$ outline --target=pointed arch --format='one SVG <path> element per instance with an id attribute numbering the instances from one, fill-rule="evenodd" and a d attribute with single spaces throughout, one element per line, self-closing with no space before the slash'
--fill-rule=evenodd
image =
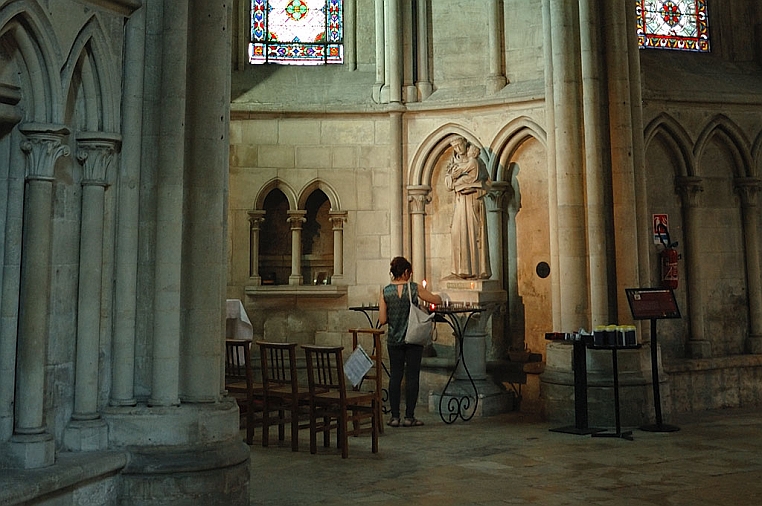
<path id="1" fill-rule="evenodd" d="M 689 136 L 683 127 L 673 117 L 666 113 L 662 113 L 653 119 L 646 127 L 644 133 L 644 151 L 647 152 L 650 144 L 654 139 L 658 138 L 662 140 L 672 152 L 679 172 L 676 176 L 695 176 L 695 163 L 693 153 L 691 149 L 692 142 Z"/>
<path id="2" fill-rule="evenodd" d="M 23 89 L 28 91 L 25 95 L 24 122 L 61 124 L 63 120 L 60 79 L 56 63 L 61 61 L 59 45 L 54 37 L 55 32 L 45 13 L 38 3 L 27 0 L 19 0 L 0 9 L 0 39 L 20 54 L 14 59 L 20 70 Z"/>
<path id="3" fill-rule="evenodd" d="M 751 177 L 757 177 L 762 171 L 762 132 L 760 132 L 756 139 L 752 148 L 752 158 Z"/>
<path id="4" fill-rule="evenodd" d="M 735 161 L 734 172 L 734 177 L 750 177 L 752 172 L 752 158 L 748 140 L 742 130 L 731 120 L 723 113 L 711 118 L 699 136 L 694 149 L 694 158 L 696 161 L 701 160 L 703 154 L 710 141 L 716 136 L 723 138 L 729 146 L 734 149 L 729 149 Z"/>
<path id="5" fill-rule="evenodd" d="M 83 98 L 85 110 L 86 130 L 112 132 L 118 131 L 119 119 L 118 101 L 114 91 L 119 89 L 112 77 L 118 75 L 113 66 L 111 57 L 113 53 L 101 23 L 96 15 L 92 15 L 77 35 L 61 72 L 62 85 L 66 96 L 70 96 L 71 88 L 74 84 L 75 75 L 79 72 L 84 94 Z"/>
<path id="6" fill-rule="evenodd" d="M 338 195 L 332 187 L 324 181 L 317 179 L 315 179 L 305 185 L 299 193 L 298 202 L 298 209 L 305 209 L 306 201 L 313 192 L 318 189 L 322 191 L 328 197 L 331 207 L 331 211 L 340 211 L 341 207 Z"/>
<path id="7" fill-rule="evenodd" d="M 488 169 L 490 176 L 493 181 L 503 181 L 510 182 L 511 177 L 510 170 L 508 170 L 509 165 L 519 147 L 530 139 L 535 139 L 541 142 L 543 146 L 547 148 L 547 136 L 545 130 L 539 125 L 528 117 L 520 117 L 511 121 L 504 127 L 498 133 L 490 146 L 490 150 L 494 153 L 499 153 L 499 157 L 491 157 Z"/>
<path id="8" fill-rule="evenodd" d="M 258 210 L 264 209 L 264 202 L 269 193 L 274 189 L 278 189 L 285 195 L 289 205 L 289 210 L 298 210 L 296 194 L 290 186 L 285 182 L 278 178 L 273 178 L 264 185 L 263 186 L 258 193 L 255 199 L 253 209 Z"/>
<path id="9" fill-rule="evenodd" d="M 448 123 L 440 127 L 430 134 L 419 146 L 411 162 L 407 183 L 408 186 L 431 186 L 431 180 L 434 169 L 441 155 L 450 147 L 450 143 L 455 137 L 462 136 L 470 143 L 482 148 L 482 145 L 476 136 L 463 127 L 453 123 Z"/>

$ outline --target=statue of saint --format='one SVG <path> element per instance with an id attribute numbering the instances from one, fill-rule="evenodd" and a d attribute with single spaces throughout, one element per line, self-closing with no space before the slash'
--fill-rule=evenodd
<path id="1" fill-rule="evenodd" d="M 452 258 L 451 273 L 458 277 L 465 279 L 488 279 L 491 275 L 487 237 L 486 209 L 484 199 L 491 185 L 486 169 L 479 159 L 480 148 L 467 142 L 465 138 L 459 137 L 451 142 L 453 149 L 452 159 L 448 162 L 445 177 L 446 188 L 455 193 L 455 202 L 451 226 Z"/>

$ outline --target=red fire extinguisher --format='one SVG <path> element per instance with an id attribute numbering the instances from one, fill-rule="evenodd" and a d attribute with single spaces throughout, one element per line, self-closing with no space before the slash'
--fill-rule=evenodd
<path id="1" fill-rule="evenodd" d="M 663 248 L 660 253 L 661 267 L 661 281 L 662 287 L 672 289 L 677 289 L 679 280 L 678 261 L 681 257 L 676 248 L 678 243 L 670 240 L 668 229 L 663 224 L 659 224 L 657 232 L 659 235 Z"/>

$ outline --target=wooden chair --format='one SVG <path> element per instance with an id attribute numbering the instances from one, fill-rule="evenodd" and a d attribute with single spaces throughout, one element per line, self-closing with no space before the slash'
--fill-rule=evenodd
<path id="1" fill-rule="evenodd" d="M 381 423 L 380 412 L 376 405 L 376 395 L 372 392 L 361 392 L 347 389 L 342 353 L 343 347 L 308 345 L 302 345 L 306 355 L 309 390 L 310 416 L 310 452 L 314 454 L 317 450 L 317 434 L 322 431 L 325 447 L 330 446 L 330 430 L 337 429 L 337 444 L 341 448 L 342 458 L 348 458 L 348 425 L 350 421 L 357 423 L 366 418 L 371 418 L 372 453 L 378 453 L 378 431 Z"/>
<path id="2" fill-rule="evenodd" d="M 225 382 L 225 388 L 230 396 L 234 398 L 238 405 L 241 418 L 245 420 L 246 436 L 247 445 L 253 444 L 254 430 L 257 420 L 256 414 L 262 410 L 263 385 L 255 382 L 251 359 L 251 341 L 238 339 L 226 339 Z"/>
<path id="3" fill-rule="evenodd" d="M 370 391 L 376 396 L 376 405 L 379 412 L 378 419 L 382 421 L 383 393 L 384 370 L 383 367 L 383 350 L 381 342 L 381 337 L 384 333 L 382 329 L 364 328 L 353 328 L 348 330 L 352 335 L 352 349 L 355 350 L 360 344 L 364 344 L 363 348 L 373 362 L 373 366 L 364 377 L 363 380 L 354 390 L 359 391 Z M 383 422 L 379 424 L 379 431 L 382 435 L 384 431 Z M 356 435 L 360 430 L 359 424 L 355 424 L 354 429 Z M 372 384 L 370 389 L 365 381 L 369 380 Z M 370 339 L 366 338 L 370 335 Z"/>
<path id="4" fill-rule="evenodd" d="M 292 451 L 298 451 L 298 429 L 310 427 L 306 422 L 309 392 L 299 386 L 297 371 L 296 349 L 297 343 L 278 343 L 263 341 L 256 341 L 259 346 L 263 387 L 262 446 L 267 448 L 269 441 L 269 427 L 277 424 L 279 441 L 283 441 L 285 437 L 285 424 L 290 424 Z"/>

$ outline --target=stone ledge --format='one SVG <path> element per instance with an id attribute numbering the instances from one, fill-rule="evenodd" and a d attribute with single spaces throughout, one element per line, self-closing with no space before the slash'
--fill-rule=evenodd
<path id="1" fill-rule="evenodd" d="M 700 359 L 682 359 L 663 363 L 662 366 L 667 374 L 705 371 L 723 369 L 728 369 L 758 367 L 762 366 L 762 355 L 736 355 L 730 356 Z"/>
<path id="2" fill-rule="evenodd" d="M 6 505 L 23 504 L 34 499 L 39 500 L 68 488 L 76 488 L 77 485 L 100 480 L 109 476 L 118 474 L 126 465 L 128 461 L 128 454 L 124 451 L 104 451 L 106 452 L 59 453 L 54 465 L 43 468 L 28 470 L 12 470 L 4 469 L 0 474 L 0 504 Z"/>

